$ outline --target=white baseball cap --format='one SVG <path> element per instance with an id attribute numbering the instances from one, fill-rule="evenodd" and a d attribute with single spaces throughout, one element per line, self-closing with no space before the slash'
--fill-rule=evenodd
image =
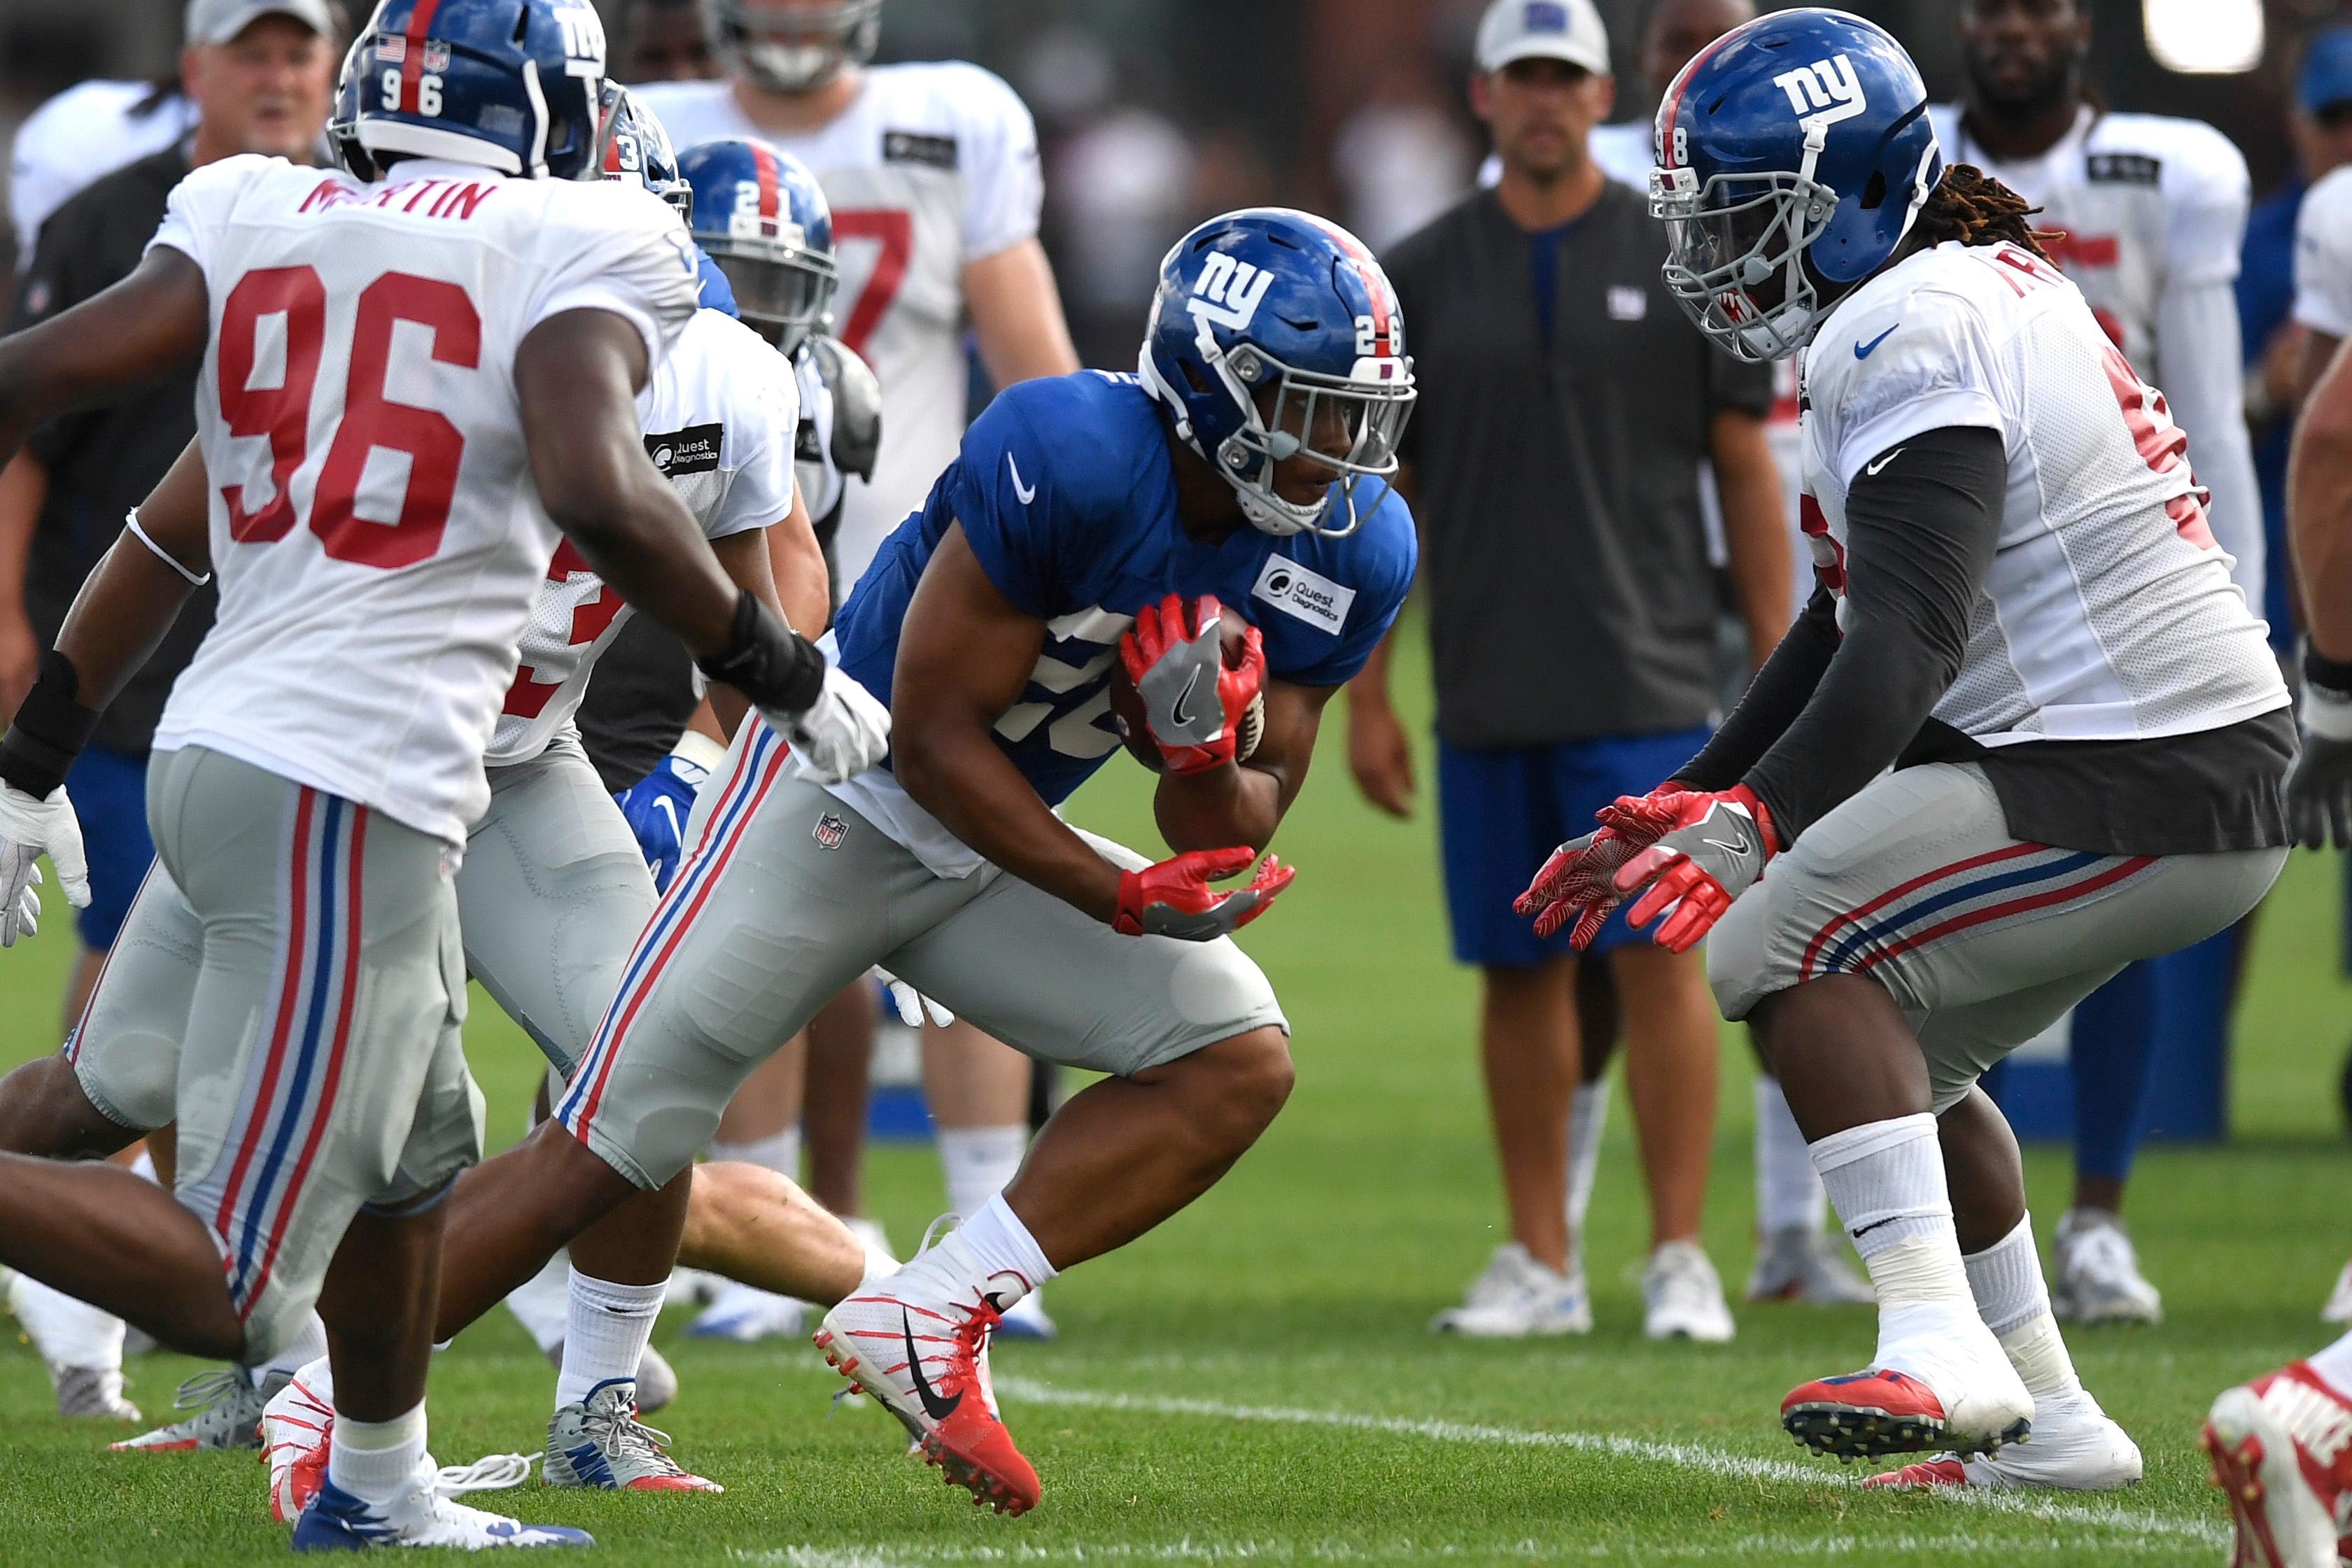
<path id="1" fill-rule="evenodd" d="M 1475 43 L 1476 68 L 1490 74 L 1517 60 L 1537 57 L 1559 59 L 1597 75 L 1609 75 L 1612 69 L 1607 30 L 1592 0 L 1493 0 L 1480 22 Z"/>
<path id="2" fill-rule="evenodd" d="M 322 37 L 332 39 L 337 34 L 336 18 L 329 0 L 189 0 L 184 17 L 184 37 L 187 44 L 220 45 L 231 41 L 254 22 L 267 16 L 283 15 L 306 25 Z"/>

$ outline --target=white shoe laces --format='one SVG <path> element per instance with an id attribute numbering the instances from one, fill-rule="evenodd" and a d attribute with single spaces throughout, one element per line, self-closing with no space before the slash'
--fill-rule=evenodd
<path id="1" fill-rule="evenodd" d="M 440 1466 L 434 1473 L 433 1490 L 446 1498 L 478 1491 L 511 1489 L 525 1482 L 540 1456 L 535 1454 L 506 1453 L 485 1456 L 467 1465 Z"/>

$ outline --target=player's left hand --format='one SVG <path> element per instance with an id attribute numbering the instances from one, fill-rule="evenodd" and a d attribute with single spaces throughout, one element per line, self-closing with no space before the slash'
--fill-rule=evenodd
<path id="1" fill-rule="evenodd" d="M 20 936 L 37 933 L 39 905 L 37 890 L 42 879 L 36 859 L 46 852 L 58 871 L 62 889 L 73 908 L 88 907 L 91 900 L 85 853 L 78 819 L 63 785 L 38 799 L 14 787 L 0 785 L 0 947 L 12 946 Z"/>
<path id="2" fill-rule="evenodd" d="M 1614 873 L 1613 886 L 1623 896 L 1642 892 L 1628 914 L 1629 924 L 1642 927 L 1673 906 L 1652 935 L 1656 944 L 1676 953 L 1685 952 L 1702 939 L 1735 900 L 1759 879 L 1776 849 L 1769 810 L 1744 784 L 1721 792 L 1687 792 L 1672 798 L 1675 825 Z"/>
<path id="3" fill-rule="evenodd" d="M 1171 775 L 1202 772 L 1234 759 L 1243 716 L 1263 686 L 1265 670 L 1261 633 L 1254 624 L 1244 630 L 1242 663 L 1229 669 L 1223 652 L 1223 606 L 1213 595 L 1204 595 L 1189 604 L 1171 592 L 1157 606 L 1145 606 L 1119 643 L 1120 660 L 1144 705 L 1147 724 Z"/>
<path id="4" fill-rule="evenodd" d="M 762 715 L 783 734 L 812 776 L 823 783 L 839 783 L 879 763 L 889 751 L 889 711 L 861 685 L 836 667 L 828 667 L 817 702 L 799 715 L 771 713 Z"/>
<path id="5" fill-rule="evenodd" d="M 1246 847 L 1183 852 L 1139 871 L 1122 872 L 1113 928 L 1127 936 L 1157 936 L 1205 943 L 1224 936 L 1261 915 L 1295 876 L 1295 870 L 1270 854 L 1250 884 L 1236 892 L 1221 892 L 1208 884 L 1241 873 L 1255 858 L 1255 852 Z"/>

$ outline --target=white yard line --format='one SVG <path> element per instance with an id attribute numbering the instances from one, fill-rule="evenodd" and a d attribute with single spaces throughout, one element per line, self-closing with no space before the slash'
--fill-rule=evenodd
<path id="1" fill-rule="evenodd" d="M 1204 1399 L 1142 1396 L 1068 1388 L 1019 1377 L 997 1379 L 998 1392 L 1030 1403 L 1247 1422 L 1318 1427 L 1425 1438 L 1433 1441 L 1574 1450 L 1669 1466 L 1727 1478 L 1822 1487 L 1854 1487 L 1863 1477 L 1856 1472 L 1738 1455 L 1694 1444 L 1660 1442 L 1605 1434 L 1566 1432 L 1308 1408 L 1241 1405 Z M 2204 1521 L 2132 1511 L 2111 1505 L 2060 1501 L 2045 1495 L 1937 1488 L 1933 1494 L 1950 1502 L 2080 1529 L 2095 1529 L 2147 1537 L 2226 1543 L 2231 1532 L 2219 1520 Z"/>

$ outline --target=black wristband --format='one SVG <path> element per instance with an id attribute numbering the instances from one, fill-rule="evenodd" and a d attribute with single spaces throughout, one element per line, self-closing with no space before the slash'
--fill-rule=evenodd
<path id="1" fill-rule="evenodd" d="M 36 798 L 45 798 L 62 784 L 65 776 L 97 728 L 100 714 L 78 703 L 79 675 L 68 656 L 53 648 L 40 659 L 36 681 L 0 742 L 0 781 Z"/>
<path id="2" fill-rule="evenodd" d="M 2315 644 L 2305 638 L 2302 654 L 2302 670 L 2306 684 L 2320 688 L 2338 696 L 2352 696 L 2352 663 L 2338 663 L 2320 654 Z"/>
<path id="3" fill-rule="evenodd" d="M 746 590 L 739 596 L 728 652 L 699 665 L 708 678 L 735 686 L 759 709 L 799 715 L 816 704 L 823 688 L 826 662 L 813 643 L 794 632 Z"/>

